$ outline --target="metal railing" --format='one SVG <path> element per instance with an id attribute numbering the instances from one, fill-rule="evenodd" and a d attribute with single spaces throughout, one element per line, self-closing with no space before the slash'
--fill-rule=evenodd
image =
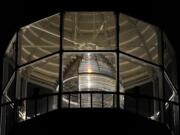
<path id="1" fill-rule="evenodd" d="M 123 98 L 124 102 L 122 106 L 118 107 L 117 106 L 117 96 L 118 96 L 116 92 L 96 91 L 77 91 L 75 92 L 62 92 L 62 96 L 61 97 L 66 99 L 66 105 L 67 106 L 63 105 L 59 109 L 57 104 L 59 93 L 53 93 L 24 98 L 13 100 L 15 101 L 9 101 L 4 103 L 0 105 L 2 113 L 3 115 L 3 108 L 5 113 L 4 119 L 2 115 L 1 114 L 1 130 L 8 128 L 8 117 L 13 117 L 13 124 L 17 124 L 18 123 L 38 116 L 39 115 L 44 114 L 53 110 L 60 109 L 67 109 L 72 108 L 70 109 L 88 108 L 111 109 L 111 108 L 122 109 L 126 111 L 135 113 L 138 115 L 146 117 L 149 119 L 155 120 L 166 124 L 175 135 L 178 131 L 178 127 L 177 126 L 179 123 L 177 116 L 179 119 L 179 103 L 172 101 L 171 101 L 156 97 L 152 97 L 144 95 L 127 93 L 123 93 L 119 92 L 119 101 L 122 102 L 121 98 Z M 88 95 L 89 99 L 88 101 L 88 105 L 84 105 L 83 103 L 84 101 L 83 97 L 84 95 Z M 106 105 L 107 101 L 105 100 L 107 100 L 106 96 L 110 96 L 112 98 L 109 98 L 108 102 L 111 102 L 111 106 Z M 126 103 L 126 100 L 131 100 L 133 104 L 131 106 Z M 79 105 L 73 106 L 73 98 L 76 99 L 76 103 Z M 143 109 L 142 104 L 142 103 L 146 103 L 145 104 L 146 109 Z M 39 110 L 39 107 L 42 106 L 43 104 L 43 109 Z M 99 95 L 98 98 L 98 106 L 97 103 L 97 95 Z M 3 119 L 5 120 L 5 124 L 3 124 Z M 7 112 L 12 112 L 11 114 Z M 2 127 L 3 125 L 6 127 Z M 118 104 L 121 105 L 121 103 Z M 12 124 L 12 119 L 11 122 Z"/>

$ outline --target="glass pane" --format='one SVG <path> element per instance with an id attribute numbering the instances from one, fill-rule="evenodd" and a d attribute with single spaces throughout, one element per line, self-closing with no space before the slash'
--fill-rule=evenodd
<path id="1" fill-rule="evenodd" d="M 92 97 L 93 108 L 102 108 L 102 104 L 104 104 L 102 100 L 104 100 L 102 98 L 102 94 L 93 94 Z"/>
<path id="2" fill-rule="evenodd" d="M 56 110 L 58 107 L 58 93 L 57 95 L 49 96 L 48 99 L 48 112 L 51 111 Z"/>
<path id="3" fill-rule="evenodd" d="M 72 95 L 68 94 L 63 94 L 62 101 L 63 101 L 62 106 L 64 108 L 70 108 L 70 106 L 73 108 L 75 104 L 76 107 L 77 105 L 78 104 L 71 101 L 70 100 L 71 97 L 70 96 Z M 70 104 L 70 103 L 71 103 L 72 104 Z"/>
<path id="4" fill-rule="evenodd" d="M 39 21 L 26 26 L 22 28 L 20 33 L 18 34 L 20 35 L 19 38 L 20 38 L 19 43 L 19 49 L 20 47 L 19 56 L 19 64 L 22 64 L 27 63 L 42 57 L 53 53 L 59 51 L 60 46 L 59 43 L 60 36 L 59 31 L 59 27 L 60 19 L 59 14 L 57 14 L 52 16 L 51 16 Z"/>
<path id="5" fill-rule="evenodd" d="M 15 70 L 16 60 L 16 34 L 15 34 L 9 44 L 4 56 L 3 61 L 3 85 L 2 83 L 3 88 L 5 87 L 12 76 Z"/>
<path id="6" fill-rule="evenodd" d="M 57 88 L 59 85 L 59 53 L 55 55 L 51 56 L 39 61 L 37 61 L 19 69 L 17 74 L 17 78 L 16 87 L 17 87 L 16 96 L 19 99 L 26 97 L 38 98 L 37 100 L 37 107 L 38 109 L 36 111 L 37 115 L 41 114 L 46 112 L 47 109 L 50 110 L 56 109 L 57 103 L 57 97 L 55 96 L 50 96 L 47 101 L 46 97 L 39 98 L 38 96 L 53 93 L 58 93 L 58 89 Z M 32 117 L 36 114 L 34 114 L 35 108 L 35 103 L 36 101 L 33 99 L 24 103 L 21 107 L 23 108 L 27 108 L 22 110 L 27 110 L 27 112 L 23 112 L 21 113 L 26 113 L 27 117 L 28 118 Z"/>
<path id="7" fill-rule="evenodd" d="M 106 108 L 113 108 L 115 106 L 114 103 L 114 98 L 113 94 L 104 94 L 103 97 L 103 107 Z M 97 98 L 98 100 L 98 97 Z"/>
<path id="8" fill-rule="evenodd" d="M 77 106 L 86 107 L 91 107 L 91 103 L 93 108 L 94 107 L 102 107 L 102 101 L 98 94 L 98 93 L 102 96 L 102 92 L 114 92 L 116 91 L 116 72 L 115 59 L 115 55 L 112 53 L 65 53 L 63 56 L 63 91 L 66 92 L 73 92 L 82 93 L 81 96 L 72 94 L 71 95 L 70 100 L 68 94 L 63 96 L 63 106 L 67 106 L 67 105 L 70 101 L 70 106 Z M 108 94 L 106 93 L 106 97 L 104 94 L 104 107 L 113 107 L 113 96 L 112 94 Z M 92 93 L 93 91 L 92 98 L 90 93 Z"/>
<path id="9" fill-rule="evenodd" d="M 137 111 L 141 114 L 147 117 L 149 117 L 154 113 L 158 111 L 158 106 L 155 101 L 152 100 L 148 101 L 147 99 L 141 98 L 137 98 L 138 99 L 138 103 L 136 104 L 136 96 L 141 95 L 152 97 L 161 97 L 163 96 L 162 89 L 162 73 L 158 67 L 149 64 L 131 57 L 127 56 L 123 54 L 120 54 L 120 61 L 119 68 L 120 74 L 119 72 L 120 78 L 120 91 L 126 94 L 132 94 L 135 96 L 124 96 L 120 97 L 121 107 L 134 112 Z M 136 110 L 137 105 L 138 106 L 138 110 Z"/>
<path id="10" fill-rule="evenodd" d="M 92 106 L 91 101 L 92 103 L 91 98 L 89 93 L 87 94 L 82 94 L 81 99 L 82 104 L 82 108 L 90 108 Z"/>
<path id="11" fill-rule="evenodd" d="M 157 32 L 157 28 L 152 25 L 149 24 L 134 18 L 128 16 L 123 14 L 120 14 L 120 21 L 119 19 L 120 25 L 120 32 L 119 36 L 120 40 L 119 45 L 121 51 L 137 57 L 140 58 L 144 59 L 157 64 L 161 64 L 161 60 L 160 51 L 161 44 L 159 42 L 159 33 Z"/>
<path id="12" fill-rule="evenodd" d="M 66 50 L 111 50 L 115 49 L 116 42 L 115 16 L 113 12 L 66 12 L 64 18 L 64 38 L 63 40 L 64 44 L 63 48 Z"/>
<path id="13" fill-rule="evenodd" d="M 178 88 L 177 73 L 177 62 L 175 53 L 174 49 L 173 49 L 171 44 L 167 38 L 165 34 L 164 35 L 164 41 L 165 39 L 164 48 L 164 66 L 167 73 L 170 78 L 170 79 L 175 87 Z"/>
<path id="14" fill-rule="evenodd" d="M 46 97 L 41 97 L 43 98 L 37 99 L 37 115 L 45 113 L 47 113 L 47 101 Z"/>

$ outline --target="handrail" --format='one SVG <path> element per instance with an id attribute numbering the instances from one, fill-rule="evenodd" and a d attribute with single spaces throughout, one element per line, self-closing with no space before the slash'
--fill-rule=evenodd
<path id="1" fill-rule="evenodd" d="M 134 97 L 138 99 L 139 98 L 145 98 L 151 100 L 155 100 L 160 101 L 166 103 L 166 102 L 169 103 L 177 105 L 179 105 L 179 103 L 165 99 L 160 98 L 158 97 L 154 97 L 140 94 L 136 94 L 128 93 L 119 92 L 119 95 L 128 96 Z M 14 101 L 12 101 L 0 104 L 0 107 L 7 105 L 12 104 L 16 102 L 21 102 L 27 100 L 40 99 L 45 97 L 54 96 L 58 96 L 59 93 L 47 93 L 49 94 L 44 94 L 35 96 L 27 97 L 19 99 L 17 99 Z M 70 91 L 66 92 L 62 92 L 62 95 L 66 95 L 70 94 L 68 95 L 75 94 L 112 94 L 116 95 L 117 94 L 116 92 L 102 91 Z"/>
<path id="2" fill-rule="evenodd" d="M 117 101 L 114 100 L 114 98 L 118 93 L 120 97 L 121 96 L 129 96 L 134 98 L 135 100 L 135 104 L 134 108 L 135 113 L 141 116 L 146 117 L 149 119 L 156 120 L 160 121 L 159 122 L 167 124 L 171 129 L 170 130 L 174 132 L 176 129 L 173 128 L 175 127 L 174 123 L 170 122 L 169 117 L 168 121 L 165 119 L 161 119 L 161 117 L 165 115 L 166 111 L 168 111 L 168 113 L 172 112 L 172 107 L 179 106 L 179 103 L 172 101 L 164 99 L 157 97 L 153 97 L 145 95 L 134 93 L 136 94 L 130 93 L 117 92 L 101 91 L 71 91 L 66 92 L 62 92 L 62 96 L 65 95 L 67 95 L 68 99 L 66 99 L 67 101 L 67 107 L 62 107 L 62 109 L 67 109 L 72 108 L 71 103 L 74 101 L 71 101 L 71 96 L 73 96 L 73 94 L 78 94 L 80 99 L 79 105 L 78 103 L 77 103 L 79 106 L 75 108 L 83 108 L 81 99 L 82 101 L 82 95 L 85 94 L 90 94 L 90 99 L 88 107 L 92 109 L 94 105 L 93 100 L 93 94 L 99 94 L 103 97 L 101 97 L 102 102 L 100 101 L 101 102 L 99 107 L 97 108 L 104 109 L 111 108 L 111 107 L 107 107 L 104 101 L 105 100 L 104 95 L 110 94 L 108 95 L 113 95 L 112 103 L 112 108 L 115 109 L 122 109 L 126 111 L 132 111 L 127 109 L 127 107 L 123 105 L 125 107 L 117 107 Z M 45 104 L 46 106 L 46 110 L 44 113 L 47 113 L 51 111 L 56 109 L 56 110 L 61 108 L 56 107 L 58 108 L 49 109 L 49 97 L 51 96 L 55 96 L 59 97 L 59 93 L 55 92 L 57 93 L 51 93 L 39 95 L 35 95 L 30 97 L 27 97 L 19 99 L 15 99 L 12 101 L 8 100 L 10 101 L 5 103 L 0 104 L 0 109 L 5 106 L 10 105 L 14 111 L 14 118 L 16 119 L 18 118 L 18 114 L 22 119 L 22 121 L 24 121 L 32 118 L 42 114 L 43 112 L 39 112 L 37 111 L 38 107 L 38 100 L 41 99 L 45 98 L 46 100 Z M 27 115 L 27 109 L 24 113 L 16 108 L 21 107 L 21 103 L 24 101 L 29 101 L 27 100 L 31 100 L 36 104 L 34 104 L 32 116 Z M 145 114 L 146 112 L 148 116 L 141 114 L 142 113 L 139 107 L 139 102 L 141 98 L 147 99 L 148 107 L 147 113 L 145 110 Z M 151 101 L 157 101 L 159 106 L 157 112 L 153 112 L 153 114 L 151 114 L 152 110 L 151 109 Z M 166 106 L 166 110 L 163 110 L 162 106 Z M 171 114 L 167 114 L 170 116 L 171 116 Z M 88 106 L 84 107 L 87 108 L 87 107 Z M 169 107 L 169 111 L 168 109 Z"/>

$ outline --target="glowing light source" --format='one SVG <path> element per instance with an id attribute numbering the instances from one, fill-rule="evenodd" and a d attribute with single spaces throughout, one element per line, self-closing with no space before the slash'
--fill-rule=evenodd
<path id="1" fill-rule="evenodd" d="M 88 68 L 87 71 L 88 73 L 92 73 L 92 69 L 90 68 Z"/>

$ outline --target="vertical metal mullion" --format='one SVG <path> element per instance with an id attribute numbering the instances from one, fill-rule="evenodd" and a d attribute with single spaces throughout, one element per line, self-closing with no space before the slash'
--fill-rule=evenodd
<path id="1" fill-rule="evenodd" d="M 62 99 L 63 85 L 62 70 L 62 68 L 63 64 L 62 66 L 63 61 L 62 63 L 63 49 L 63 27 L 64 25 L 63 24 L 64 20 L 63 22 L 64 14 L 63 12 L 60 12 L 60 26 L 59 30 L 60 34 L 60 41 L 59 42 L 60 48 L 59 52 L 60 50 L 59 57 L 59 86 L 58 101 L 58 109 L 62 108 Z"/>
<path id="2" fill-rule="evenodd" d="M 102 108 L 104 108 L 104 93 L 102 91 Z"/>
<path id="3" fill-rule="evenodd" d="M 170 129 L 171 131 L 172 129 L 172 122 L 171 118 L 172 114 L 171 116 L 172 112 L 171 107 L 171 102 L 167 103 L 169 104 L 168 117 L 168 121 Z"/>
<path id="4" fill-rule="evenodd" d="M 161 102 L 162 101 L 158 100 L 159 113 L 159 122 L 163 122 L 161 121 L 162 119 L 162 114 L 161 109 L 162 111 Z"/>
<path id="5" fill-rule="evenodd" d="M 28 100 L 25 101 L 24 99 L 25 104 L 26 102 L 25 107 L 25 120 L 29 119 L 28 118 L 27 108 L 27 104 Z"/>
<path id="6" fill-rule="evenodd" d="M 17 121 L 17 103 L 16 96 L 17 86 L 16 88 L 17 84 L 17 77 L 18 63 L 17 64 L 18 60 L 18 45 L 19 41 L 18 43 L 19 39 L 19 29 L 16 34 L 16 38 L 15 49 L 16 56 L 15 54 L 15 79 L 14 77 L 15 81 L 15 91 L 13 97 L 14 105 L 13 114 L 14 116 L 13 125 L 16 125 Z"/>
<path id="7" fill-rule="evenodd" d="M 158 49 L 159 59 L 160 67 L 159 65 L 160 71 L 159 75 L 158 73 L 159 80 L 158 89 L 159 87 L 157 95 L 158 98 L 163 98 L 163 92 L 164 94 L 163 88 L 164 90 L 163 85 L 164 85 L 163 81 L 164 83 L 163 78 L 163 65 L 164 67 L 163 60 L 163 48 L 164 48 L 163 44 L 163 40 L 162 36 L 163 36 L 162 28 L 157 28 L 158 34 Z M 163 106 L 163 101 L 157 100 L 155 102 L 157 105 L 157 112 L 155 108 L 154 113 L 157 113 L 158 111 L 160 112 L 159 115 L 159 122 L 163 122 L 163 114 L 164 116 L 163 112 L 163 108 L 162 104 Z"/>
<path id="8" fill-rule="evenodd" d="M 48 114 L 49 111 L 49 96 L 46 96 L 46 110 Z"/>
<path id="9" fill-rule="evenodd" d="M 117 12 L 115 12 L 116 18 L 116 62 L 117 72 L 116 87 L 117 102 L 117 108 L 120 108 L 120 97 L 119 84 L 119 80 L 120 82 L 119 77 L 119 34 L 120 30 L 119 23 L 119 13 Z"/>
<path id="10" fill-rule="evenodd" d="M 159 73 L 157 75 L 153 74 L 153 81 L 152 79 L 153 83 L 153 96 L 156 97 L 160 98 L 160 91 L 162 88 L 162 73 L 161 75 L 162 70 L 160 69 Z M 158 46 L 157 44 L 158 53 L 157 51 L 158 55 L 158 63 L 160 66 L 161 68 L 162 66 L 162 50 L 161 35 L 161 29 L 156 27 L 154 27 L 157 34 Z M 151 113 L 155 113 L 154 114 L 158 112 L 158 101 L 156 100 L 152 100 L 152 102 L 153 106 L 151 111 L 153 112 Z M 158 91 L 156 91 L 157 89 L 156 82 L 155 78 L 158 77 Z"/>
<path id="11" fill-rule="evenodd" d="M 81 91 L 80 94 L 80 108 L 82 108 L 81 96 Z"/>
<path id="12" fill-rule="evenodd" d="M 21 59 L 20 57 L 21 57 L 21 48 L 22 48 L 22 41 L 20 37 L 18 37 L 18 47 L 20 48 L 18 49 L 17 53 L 18 53 L 18 58 L 17 58 L 17 67 L 20 63 L 19 63 Z M 20 91 L 20 100 L 22 98 L 25 96 L 23 95 L 22 89 L 19 90 Z M 19 31 L 19 34 L 21 34 L 22 35 L 22 30 Z M 26 84 L 25 84 L 26 86 L 25 87 L 27 87 L 27 80 L 26 80 Z M 27 88 L 25 88 L 25 92 L 27 90 Z M 23 83 L 24 83 L 24 79 L 23 79 Z M 21 42 L 20 41 L 21 41 Z M 17 69 L 18 70 L 18 69 Z M 21 82 L 20 83 L 21 83 Z M 20 84 L 21 85 L 21 84 Z M 27 95 L 26 96 L 27 96 Z"/>
<path id="13" fill-rule="evenodd" d="M 147 101 L 148 99 L 148 117 L 152 116 L 151 115 L 151 99 L 148 98 Z M 156 113 L 156 112 L 155 111 L 155 113 Z"/>
<path id="14" fill-rule="evenodd" d="M 3 84 L 1 80 L 0 85 L 0 125 L 1 131 L 0 129 L 0 134 L 3 134 L 2 127 L 2 121 L 3 123 L 2 118 L 2 108 L 4 107 L 1 106 L 2 102 L 2 94 L 3 86 L 2 88 Z M 1 74 L 4 74 L 1 72 L 3 72 L 3 68 L 1 65 L 0 70 Z M 5 63 L 4 62 L 3 57 L 0 58 L 0 59 L 2 63 L 1 64 Z M 0 77 L 0 79 L 4 79 L 2 75 Z M 2 56 L 2 55 L 1 54 L 1 56 Z"/>
<path id="15" fill-rule="evenodd" d="M 71 97 L 71 93 L 68 93 L 69 99 L 68 104 L 68 108 L 70 108 Z"/>
<path id="16" fill-rule="evenodd" d="M 136 100 L 136 114 L 140 114 L 139 111 L 139 97 L 137 95 Z"/>
<path id="17" fill-rule="evenodd" d="M 115 95 L 113 93 L 113 108 L 115 108 Z"/>
<path id="18" fill-rule="evenodd" d="M 90 96 L 90 98 L 91 108 L 93 108 L 93 96 L 91 91 Z"/>
<path id="19" fill-rule="evenodd" d="M 38 107 L 37 102 L 37 97 L 38 99 L 37 94 L 34 98 L 35 102 L 35 105 L 34 110 L 35 108 L 34 112 L 36 114 L 34 114 L 36 118 L 38 112 L 37 109 L 37 105 Z"/>
<path id="20" fill-rule="evenodd" d="M 163 96 L 162 94 L 163 98 L 165 100 L 165 82 L 164 67 L 165 67 L 164 62 L 164 44 L 165 46 L 163 31 L 161 28 L 161 45 L 162 51 L 161 49 L 162 53 L 162 84 Z M 165 114 L 165 110 L 166 106 L 165 108 L 165 102 L 164 100 L 163 103 L 161 104 L 163 104 L 162 109 L 163 107 L 162 111 L 164 112 L 162 112 L 163 118 L 162 116 L 164 123 L 166 120 Z"/>

